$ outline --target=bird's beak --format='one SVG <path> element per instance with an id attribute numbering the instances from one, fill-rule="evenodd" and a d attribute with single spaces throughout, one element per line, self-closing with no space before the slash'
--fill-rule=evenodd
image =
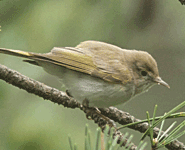
<path id="1" fill-rule="evenodd" d="M 159 77 L 157 77 L 154 81 L 158 83 L 158 85 L 162 85 L 169 88 L 171 87 L 164 81 Z"/>

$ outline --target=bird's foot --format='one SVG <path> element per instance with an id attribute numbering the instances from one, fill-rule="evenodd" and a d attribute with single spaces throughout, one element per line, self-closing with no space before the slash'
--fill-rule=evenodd
<path id="1" fill-rule="evenodd" d="M 66 90 L 66 94 L 70 97 L 73 97 L 70 91 L 68 90 Z"/>
<path id="2" fill-rule="evenodd" d="M 106 121 L 106 125 L 107 124 L 111 127 L 116 127 L 116 125 L 114 121 L 107 117 L 100 113 L 102 112 L 96 107 L 89 107 L 89 103 L 88 99 L 84 99 L 82 103 L 84 112 L 86 113 L 86 117 L 88 120 L 92 120 L 93 119 L 97 116 L 98 116 Z"/>

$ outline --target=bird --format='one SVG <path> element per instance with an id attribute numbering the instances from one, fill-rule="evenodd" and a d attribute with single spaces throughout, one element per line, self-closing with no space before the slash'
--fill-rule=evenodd
<path id="1" fill-rule="evenodd" d="M 103 42 L 90 40 L 82 42 L 75 47 L 55 47 L 48 53 L 41 53 L 27 52 L 23 51 L 4 48 L 0 48 L 0 53 L 2 53 L 27 58 L 23 61 L 43 68 L 47 72 L 58 77 L 63 85 L 65 85 L 68 95 L 83 103 L 84 99 L 88 101 L 88 106 L 91 107 L 104 108 L 119 105 L 127 102 L 132 99 L 136 96 L 149 90 L 153 86 L 158 84 L 170 88 L 170 86 L 164 81 L 160 78 L 156 60 L 147 52 L 139 50 L 132 50 L 124 49 L 114 45 Z"/>

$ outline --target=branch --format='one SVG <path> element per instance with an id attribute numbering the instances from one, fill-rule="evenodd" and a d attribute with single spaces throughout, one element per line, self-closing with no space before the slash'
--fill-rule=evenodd
<path id="1" fill-rule="evenodd" d="M 123 125 L 135 122 L 138 122 L 142 120 L 135 118 L 135 117 L 130 115 L 129 113 L 121 111 L 114 107 L 110 107 L 108 108 L 101 108 L 100 110 L 102 114 L 108 117 L 116 122 L 118 122 L 118 123 Z M 177 141 L 179 140 L 174 140 L 174 141 L 167 145 L 166 146 L 167 149 L 172 150 L 185 150 L 185 145 L 181 142 Z M 127 127 L 133 129 L 142 133 L 143 133 L 147 130 L 149 125 L 147 124 L 149 123 L 146 122 L 142 123 Z M 154 130 L 154 135 L 153 135 L 155 139 L 157 137 L 159 132 L 159 128 L 154 127 L 156 128 L 152 129 Z M 168 136 L 167 134 L 163 137 L 167 137 Z M 162 130 L 161 135 L 164 133 Z"/>
<path id="2" fill-rule="evenodd" d="M 73 108 L 78 108 L 84 111 L 85 113 L 89 112 L 88 108 L 84 108 L 78 101 L 73 98 L 69 97 L 66 93 L 58 90 L 54 88 L 48 86 L 44 84 L 29 78 L 21 74 L 2 65 L 0 65 L 0 78 L 8 83 L 27 91 L 28 92 L 37 95 L 60 105 L 62 104 L 64 107 Z M 111 119 L 123 125 L 126 124 L 139 121 L 141 120 L 137 119 L 129 114 L 129 113 L 121 111 L 114 107 L 111 107 L 107 108 L 101 108 L 100 110 L 102 114 Z M 93 112 L 93 113 L 88 114 L 94 121 L 94 122 L 98 124 L 102 130 L 103 131 L 107 122 L 102 116 L 97 113 Z M 170 144 L 165 147 L 169 149 L 170 150 L 185 150 L 185 148 L 184 144 L 176 140 L 176 141 L 171 142 Z M 133 126 L 129 127 L 142 133 L 146 131 L 148 127 L 148 123 L 143 123 Z M 120 131 L 115 131 L 114 133 L 114 137 L 119 134 L 119 138 L 118 142 L 119 144 L 121 140 L 123 136 L 123 135 Z M 154 128 L 154 136 L 155 138 L 158 134 L 159 129 L 158 128 Z M 138 148 L 134 144 L 130 149 L 130 150 L 134 150 Z M 125 140 L 122 145 L 123 146 L 126 144 L 127 140 Z"/>
<path id="3" fill-rule="evenodd" d="M 85 112 L 89 112 L 88 108 L 84 108 L 81 104 L 74 99 L 70 97 L 64 92 L 58 90 L 54 88 L 48 86 L 44 84 L 29 78 L 23 75 L 16 71 L 10 69 L 5 66 L 1 65 L 0 66 L 0 78 L 8 83 L 20 88 L 21 89 L 25 90 L 29 93 L 31 93 L 43 98 L 51 101 L 60 105 L 63 105 L 64 107 L 73 108 L 79 108 Z M 96 123 L 99 125 L 102 131 L 104 130 L 107 123 L 107 121 L 98 114 L 94 112 L 95 113 L 88 113 L 88 117 L 89 115 L 94 121 Z M 116 135 L 119 135 L 118 144 L 122 139 L 123 135 L 120 131 L 116 131 L 115 130 L 114 135 L 113 139 Z M 132 146 L 130 149 L 131 150 L 136 150 L 137 148 L 137 146 L 133 145 Z M 122 146 L 125 146 L 127 142 L 127 138 L 123 143 Z"/>

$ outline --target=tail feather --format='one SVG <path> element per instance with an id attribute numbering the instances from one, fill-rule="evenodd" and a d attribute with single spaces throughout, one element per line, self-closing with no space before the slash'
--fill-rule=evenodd
<path id="1" fill-rule="evenodd" d="M 40 66 L 39 63 L 35 62 L 37 61 L 31 60 L 22 60 L 25 62 L 35 65 Z"/>
<path id="2" fill-rule="evenodd" d="M 29 52 L 25 52 L 20 50 L 15 50 L 3 48 L 0 48 L 0 53 L 9 54 L 10 55 L 22 57 L 27 58 L 29 58 L 33 56 L 33 54 Z"/>

